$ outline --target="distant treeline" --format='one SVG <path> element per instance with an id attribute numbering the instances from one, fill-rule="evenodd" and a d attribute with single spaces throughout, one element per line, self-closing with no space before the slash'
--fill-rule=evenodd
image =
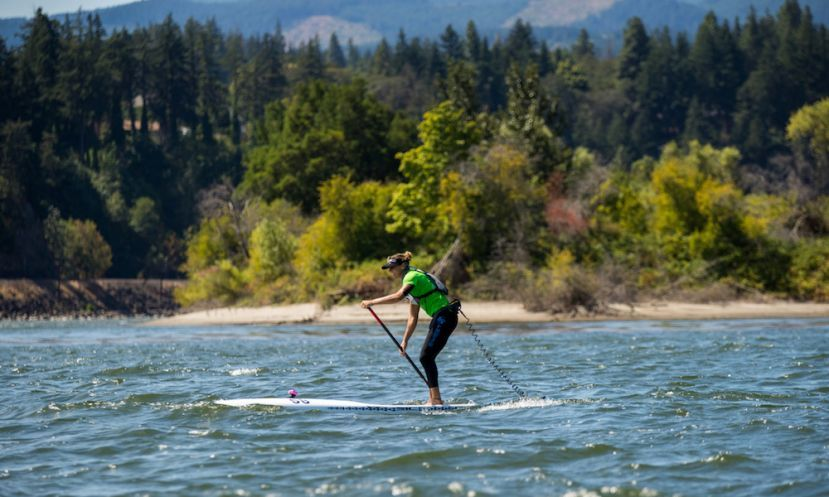
<path id="1" fill-rule="evenodd" d="M 528 271 L 544 268 L 573 284 L 572 267 L 587 275 L 617 273 L 624 288 L 664 287 L 680 276 L 689 278 L 682 286 L 728 280 L 732 286 L 813 297 L 816 293 L 798 290 L 791 272 L 803 249 L 802 240 L 825 236 L 826 166 L 809 112 L 821 112 L 821 106 L 807 107 L 797 123 L 793 113 L 829 95 L 829 32 L 794 0 L 788 0 L 774 17 L 751 14 L 738 24 L 707 15 L 690 43 L 687 34 L 647 29 L 638 17 L 628 20 L 621 54 L 611 57 L 597 51 L 587 31 L 568 49 L 538 42 L 530 25 L 518 20 L 504 39 L 481 36 L 472 21 L 460 32 L 450 25 L 437 40 L 410 38 L 401 30 L 397 39 L 365 52 L 333 36 L 288 49 L 280 31 L 255 37 L 221 33 L 215 22 L 176 24 L 171 17 L 147 28 L 106 33 L 97 16 L 77 16 L 60 23 L 38 11 L 26 27 L 22 45 L 11 50 L 0 42 L 0 277 L 174 276 L 183 271 L 194 281 L 183 300 L 283 300 L 355 294 L 382 284 L 364 274 L 362 263 L 404 246 L 421 251 L 423 263 L 440 261 L 469 292 L 492 293 L 492 288 L 527 288 Z M 761 269 L 772 256 L 779 266 L 774 276 Z M 745 229 L 750 210 L 763 226 Z M 648 223 L 676 230 L 661 237 Z M 731 206 L 730 215 L 717 211 L 720 200 Z M 754 203 L 780 209 L 760 213 Z"/>

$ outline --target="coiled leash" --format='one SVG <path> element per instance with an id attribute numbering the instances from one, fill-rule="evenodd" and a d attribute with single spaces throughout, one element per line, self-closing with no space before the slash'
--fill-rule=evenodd
<path id="1" fill-rule="evenodd" d="M 521 400 L 526 399 L 528 396 L 525 391 L 518 386 L 511 378 L 507 372 L 498 365 L 493 355 L 489 350 L 482 342 L 471 321 L 465 313 L 461 310 L 459 301 L 457 301 L 458 311 L 466 320 L 466 325 L 469 331 L 482 354 L 493 368 L 499 375 L 511 388 Z"/>

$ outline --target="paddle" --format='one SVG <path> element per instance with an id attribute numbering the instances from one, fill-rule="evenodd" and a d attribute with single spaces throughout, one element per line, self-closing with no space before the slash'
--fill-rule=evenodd
<path id="1" fill-rule="evenodd" d="M 402 347 L 398 341 L 383 322 L 373 310 L 370 306 L 368 309 L 374 317 L 375 319 L 382 327 L 388 335 L 394 342 L 397 346 L 400 351 L 405 357 L 415 370 L 424 382 L 428 387 L 428 382 L 423 374 L 410 357 L 405 351 Z"/>

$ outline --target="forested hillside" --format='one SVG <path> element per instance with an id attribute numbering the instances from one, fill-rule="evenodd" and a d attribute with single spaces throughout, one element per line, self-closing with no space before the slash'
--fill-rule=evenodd
<path id="1" fill-rule="evenodd" d="M 98 16 L 75 16 L 61 23 L 39 12 L 26 26 L 21 46 L 0 48 L 0 277 L 189 277 L 177 296 L 183 304 L 349 299 L 390 285 L 377 262 L 393 251 L 412 250 L 419 266 L 437 267 L 464 296 L 519 298 L 538 309 L 598 308 L 603 301 L 675 293 L 727 297 L 761 292 L 811 299 L 829 298 L 829 32 L 794 0 L 772 15 L 752 13 L 739 22 L 707 15 L 692 35 L 650 28 L 637 17 L 627 20 L 620 55 L 608 57 L 584 29 L 572 47 L 554 49 L 539 40 L 531 26 L 518 20 L 503 39 L 483 36 L 474 23 L 448 27 L 435 39 L 400 34 L 366 52 L 334 36 L 288 48 L 281 30 L 250 37 L 222 32 L 214 22 L 167 20 L 144 28 L 106 32 Z"/>
<path id="2" fill-rule="evenodd" d="M 572 44 L 581 29 L 587 29 L 601 51 L 618 51 L 625 22 L 632 17 L 638 17 L 653 29 L 667 27 L 674 32 L 684 31 L 692 34 L 707 12 L 711 11 L 724 19 L 746 18 L 751 7 L 760 15 L 776 12 L 785 0 L 583 0 L 578 2 L 570 0 L 387 0 L 380 2 L 373 0 L 143 0 L 94 11 L 108 31 L 144 27 L 162 22 L 168 14 L 181 25 L 191 18 L 203 23 L 213 19 L 224 32 L 238 32 L 248 37 L 272 32 L 277 23 L 282 25 L 288 44 L 295 44 L 312 39 L 315 33 L 325 40 L 334 31 L 344 42 L 351 38 L 358 45 L 374 46 L 383 37 L 393 40 L 402 26 L 410 36 L 436 38 L 449 23 L 461 28 L 472 19 L 481 34 L 492 38 L 505 36 L 517 19 L 533 24 L 537 39 L 553 44 Z M 26 19 L 0 19 L 0 36 L 4 36 L 10 46 L 16 46 L 20 41 L 17 35 Z M 816 21 L 829 23 L 829 4 L 824 0 L 801 0 L 801 5 L 810 7 Z M 52 16 L 60 21 L 76 12 L 56 13 Z"/>

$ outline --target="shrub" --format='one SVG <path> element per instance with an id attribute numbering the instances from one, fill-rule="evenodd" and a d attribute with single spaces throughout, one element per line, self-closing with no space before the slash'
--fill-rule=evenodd
<path id="1" fill-rule="evenodd" d="M 829 301 L 829 239 L 824 238 L 805 241 L 798 244 L 794 251 L 792 263 L 790 269 L 790 275 L 792 290 L 799 298 L 821 301 Z"/>

